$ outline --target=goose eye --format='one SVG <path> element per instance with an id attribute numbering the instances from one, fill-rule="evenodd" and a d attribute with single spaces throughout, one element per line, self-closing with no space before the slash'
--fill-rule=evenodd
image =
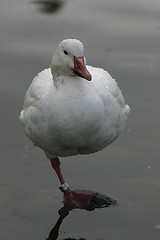
<path id="1" fill-rule="evenodd" d="M 67 55 L 68 55 L 68 53 L 65 49 L 64 51 L 64 54 Z"/>

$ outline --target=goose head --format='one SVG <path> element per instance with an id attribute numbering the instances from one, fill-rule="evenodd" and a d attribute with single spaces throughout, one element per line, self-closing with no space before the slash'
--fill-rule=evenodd
<path id="1" fill-rule="evenodd" d="M 51 71 L 54 79 L 55 77 L 62 76 L 72 77 L 74 76 L 83 78 L 89 81 L 91 81 L 92 77 L 86 67 L 86 60 L 84 54 L 84 49 L 83 45 L 79 40 L 73 39 L 65 39 L 60 43 L 55 52 L 52 59 L 51 66 Z"/>

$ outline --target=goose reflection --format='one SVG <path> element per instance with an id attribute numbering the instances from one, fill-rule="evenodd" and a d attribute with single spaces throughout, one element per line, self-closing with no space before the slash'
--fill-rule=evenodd
<path id="1" fill-rule="evenodd" d="M 34 3 L 40 6 L 40 11 L 46 13 L 54 13 L 60 10 L 64 4 L 64 1 L 60 0 L 45 0 L 47 1 L 43 0 L 34 0 L 36 1 L 31 1 Z"/>
<path id="2" fill-rule="evenodd" d="M 67 213 L 59 217 L 56 223 L 52 229 L 51 230 L 47 239 L 45 240 L 54 240 L 58 239 L 60 227 L 64 219 L 69 213 Z M 81 238 L 77 239 L 73 238 L 66 238 L 62 240 L 85 240 L 87 239 Z"/>
<path id="3" fill-rule="evenodd" d="M 117 201 L 109 197 L 104 194 L 103 194 L 96 192 L 88 190 L 86 191 L 85 189 L 85 192 L 89 192 L 92 197 L 91 198 L 89 206 L 87 210 L 90 211 L 92 211 L 96 209 L 109 207 L 112 206 L 116 206 L 118 205 Z M 60 227 L 64 219 L 65 218 L 69 215 L 69 211 L 66 211 L 66 209 L 64 206 L 57 212 L 59 213 L 59 217 L 56 223 L 52 229 L 51 230 L 47 239 L 45 240 L 55 240 L 58 238 L 59 234 Z M 66 238 L 62 240 L 87 240 L 83 238 L 78 239 L 72 238 Z M 79 192 L 84 192 L 84 190 L 76 190 Z"/>

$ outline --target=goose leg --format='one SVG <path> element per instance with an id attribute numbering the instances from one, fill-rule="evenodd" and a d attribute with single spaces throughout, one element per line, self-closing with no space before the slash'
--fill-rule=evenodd
<path id="1" fill-rule="evenodd" d="M 60 164 L 60 162 L 58 158 L 54 158 L 56 159 L 51 159 L 51 164 L 57 175 L 61 184 L 60 190 L 64 193 L 63 207 L 59 210 L 60 217 L 70 213 L 68 212 L 76 208 L 80 209 L 84 209 L 90 211 L 94 210 L 96 208 L 101 208 L 108 207 L 112 205 L 117 205 L 117 201 L 103 194 L 91 191 L 81 190 L 71 190 L 68 185 L 65 181 L 61 171 Z"/>
<path id="2" fill-rule="evenodd" d="M 50 160 L 51 164 L 57 175 L 61 184 L 63 185 L 65 183 L 64 178 L 61 171 L 60 165 L 60 161 L 58 157 L 54 159 L 52 159 Z"/>
<path id="3" fill-rule="evenodd" d="M 87 192 L 83 192 L 79 191 L 71 190 L 68 185 L 65 181 L 61 171 L 60 165 L 60 161 L 58 157 L 54 159 L 52 159 L 50 160 L 51 164 L 57 175 L 61 184 L 60 189 L 64 194 L 63 207 L 59 212 L 60 215 L 70 211 L 73 209 L 77 208 L 82 209 L 87 209 L 92 196 L 91 195 L 91 194 Z"/>

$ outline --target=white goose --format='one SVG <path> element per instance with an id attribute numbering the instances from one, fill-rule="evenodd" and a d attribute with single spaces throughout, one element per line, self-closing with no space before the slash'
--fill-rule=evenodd
<path id="1" fill-rule="evenodd" d="M 60 188 L 64 193 L 64 207 L 65 211 L 69 211 L 75 208 L 91 210 L 89 206 L 92 194 L 88 192 L 80 192 L 71 190 L 65 181 L 61 172 L 59 157 L 63 157 L 80 154 L 87 154 L 96 152 L 104 148 L 115 140 L 123 130 L 130 110 L 129 106 L 125 104 L 123 96 L 115 80 L 110 76 L 108 72 L 102 69 L 89 66 L 86 66 L 86 62 L 83 45 L 79 40 L 73 39 L 66 39 L 61 42 L 57 48 L 53 56 L 51 67 L 40 72 L 33 80 L 26 94 L 23 109 L 20 115 L 20 119 L 23 124 L 27 136 L 31 139 L 34 144 L 44 150 L 45 154 L 51 162 L 52 166 L 56 172 L 61 184 Z"/>

